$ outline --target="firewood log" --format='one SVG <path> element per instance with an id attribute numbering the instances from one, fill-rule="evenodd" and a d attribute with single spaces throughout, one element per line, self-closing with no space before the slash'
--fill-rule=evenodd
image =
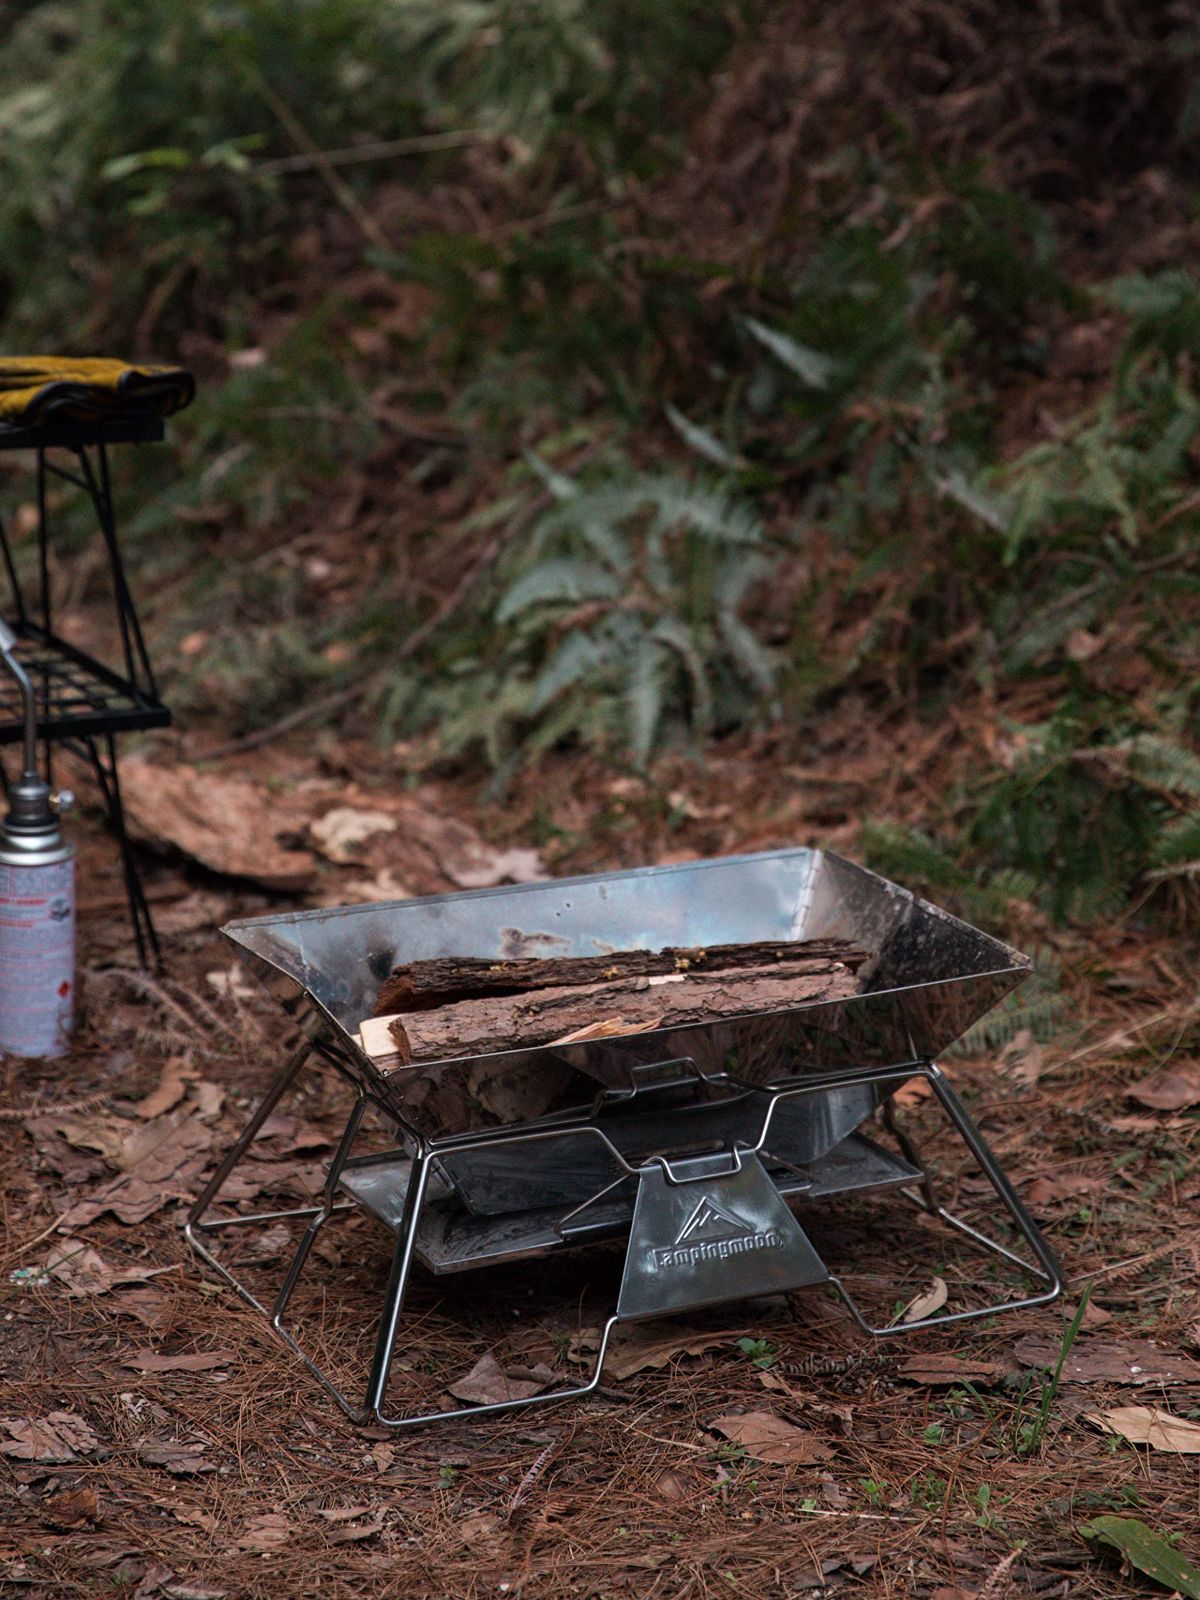
<path id="1" fill-rule="evenodd" d="M 365 1051 L 381 1066 L 388 1069 L 441 1059 L 480 1055 L 556 1043 L 576 1043 L 588 1038 L 621 1036 L 659 1028 L 678 1028 L 736 1016 L 844 998 L 858 992 L 852 970 L 840 960 L 812 958 L 747 969 L 677 972 L 468 1000 L 431 1010 L 366 1020 L 359 1035 Z"/>
<path id="2" fill-rule="evenodd" d="M 462 957 L 424 959 L 397 968 L 382 984 L 373 1015 L 377 1016 L 437 1008 L 453 1002 L 544 989 L 682 972 L 752 969 L 808 958 L 832 958 L 855 970 L 868 954 L 848 940 L 827 939 L 803 941 L 771 941 L 692 948 L 670 947 L 658 951 L 630 950 L 592 956 L 498 960 Z"/>

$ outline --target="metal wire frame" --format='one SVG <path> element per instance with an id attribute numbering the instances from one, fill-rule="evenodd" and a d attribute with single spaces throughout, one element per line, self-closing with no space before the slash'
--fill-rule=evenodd
<path id="1" fill-rule="evenodd" d="M 622 1171 L 622 1179 L 639 1174 L 598 1127 L 585 1121 L 546 1128 L 506 1129 L 441 1142 L 415 1136 L 391 1107 L 316 1043 L 306 1040 L 283 1068 L 190 1211 L 185 1221 L 184 1234 L 201 1258 L 267 1319 L 280 1340 L 294 1353 L 352 1421 L 397 1429 L 474 1417 L 586 1397 L 598 1389 L 612 1332 L 620 1319 L 614 1312 L 604 1323 L 592 1373 L 586 1382 L 549 1393 L 479 1405 L 394 1415 L 386 1409 L 387 1390 L 432 1164 L 443 1153 L 461 1154 L 502 1143 L 532 1145 L 569 1134 L 595 1137 Z M 335 1198 L 337 1187 L 370 1103 L 397 1123 L 413 1151 L 409 1181 L 380 1312 L 372 1358 L 361 1404 L 349 1398 L 299 1343 L 284 1319 L 317 1234 L 333 1214 L 356 1208 Z M 920 1196 L 905 1192 L 911 1200 L 984 1249 L 1017 1266 L 1047 1285 L 1037 1293 L 907 1324 L 876 1327 L 868 1321 L 841 1279 L 831 1272 L 827 1281 L 842 1297 L 860 1329 L 876 1338 L 1046 1305 L 1063 1292 L 1062 1272 L 1035 1224 L 944 1074 L 932 1060 L 914 1060 L 883 1068 L 821 1074 L 798 1086 L 773 1091 L 756 1145 L 730 1151 L 730 1171 L 737 1170 L 744 1156 L 765 1151 L 775 1108 L 781 1101 L 864 1083 L 893 1088 L 915 1077 L 925 1077 L 952 1126 L 964 1141 L 1035 1259 L 1031 1263 L 953 1213 L 937 1200 L 929 1174 L 907 1137 L 901 1134 L 909 1158 L 923 1173 Z M 208 1211 L 265 1122 L 315 1051 L 355 1088 L 355 1100 L 326 1177 L 322 1199 L 319 1205 L 207 1219 Z M 271 1307 L 266 1306 L 210 1249 L 204 1236 L 225 1228 L 306 1216 L 309 1221 Z M 669 1181 L 676 1182 L 669 1162 L 658 1156 L 645 1165 L 660 1165 Z M 585 1204 L 594 1204 L 610 1186 Z"/>
<path id="2" fill-rule="evenodd" d="M 97 780 L 109 826 L 120 847 L 127 897 L 139 962 L 143 967 L 160 961 L 160 947 L 127 832 L 121 799 L 114 736 L 122 732 L 169 725 L 170 712 L 161 699 L 125 571 L 117 534 L 107 443 L 161 439 L 164 429 L 156 418 L 122 424 L 85 427 L 49 423 L 43 428 L 0 429 L 0 449 L 33 448 L 36 455 L 37 545 L 35 594 L 29 595 L 21 581 L 8 534 L 0 520 L 0 557 L 11 593 L 12 625 L 20 640 L 19 651 L 39 695 L 38 729 L 50 768 L 55 743 L 71 749 L 87 761 Z M 69 483 L 89 497 L 106 552 L 120 642 L 121 668 L 116 671 L 71 645 L 55 633 L 49 566 L 48 480 L 54 478 Z M 0 693 L 0 745 L 22 737 L 17 707 Z M 74 471 L 49 455 L 51 449 L 67 451 L 76 459 Z"/>

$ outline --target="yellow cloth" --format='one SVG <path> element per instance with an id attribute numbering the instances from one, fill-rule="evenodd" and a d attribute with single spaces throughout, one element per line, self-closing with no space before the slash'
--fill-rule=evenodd
<path id="1" fill-rule="evenodd" d="M 187 370 L 171 366 L 131 365 L 114 359 L 0 356 L 0 426 L 35 426 L 53 419 L 83 424 L 126 417 L 168 416 L 190 404 L 195 392 L 194 378 Z"/>

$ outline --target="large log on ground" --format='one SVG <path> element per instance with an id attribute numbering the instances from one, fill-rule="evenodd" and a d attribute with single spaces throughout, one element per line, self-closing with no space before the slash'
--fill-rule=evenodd
<path id="1" fill-rule="evenodd" d="M 578 1043 L 586 1039 L 634 1034 L 658 1028 L 690 1026 L 742 1014 L 777 1010 L 855 995 L 858 983 L 848 965 L 832 959 L 810 959 L 745 970 L 674 973 L 465 1001 L 439 1009 L 366 1020 L 360 1034 L 365 1051 L 382 1067 L 391 1068 L 446 1058 L 481 1055 L 540 1045 Z"/>
<path id="2" fill-rule="evenodd" d="M 469 999 L 516 994 L 526 991 L 677 973 L 760 968 L 807 958 L 836 959 L 853 970 L 863 963 L 869 953 L 847 940 L 827 939 L 803 941 L 770 941 L 691 948 L 669 947 L 658 951 L 630 950 L 585 957 L 498 959 L 449 957 L 420 960 L 398 968 L 382 983 L 374 1013 L 376 1017 L 435 1008 Z"/>

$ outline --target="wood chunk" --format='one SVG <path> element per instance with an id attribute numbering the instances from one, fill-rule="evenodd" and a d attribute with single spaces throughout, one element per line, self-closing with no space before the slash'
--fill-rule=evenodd
<path id="1" fill-rule="evenodd" d="M 661 1027 L 689 1026 L 742 1014 L 776 1010 L 848 997 L 858 992 L 854 973 L 839 960 L 813 958 L 745 970 L 667 974 L 469 1000 L 432 1010 L 367 1020 L 359 1033 L 364 1049 L 377 1063 L 390 1068 L 447 1058 L 472 1056 L 563 1042 L 570 1036 L 611 1037 Z"/>
<path id="2" fill-rule="evenodd" d="M 847 940 L 825 939 L 804 941 L 769 941 L 690 948 L 673 946 L 658 951 L 634 950 L 582 957 L 493 960 L 484 958 L 448 957 L 422 960 L 397 968 L 381 986 L 374 1013 L 375 1017 L 436 1008 L 453 1002 L 543 989 L 681 972 L 751 969 L 809 958 L 835 959 L 855 971 L 869 953 Z"/>

